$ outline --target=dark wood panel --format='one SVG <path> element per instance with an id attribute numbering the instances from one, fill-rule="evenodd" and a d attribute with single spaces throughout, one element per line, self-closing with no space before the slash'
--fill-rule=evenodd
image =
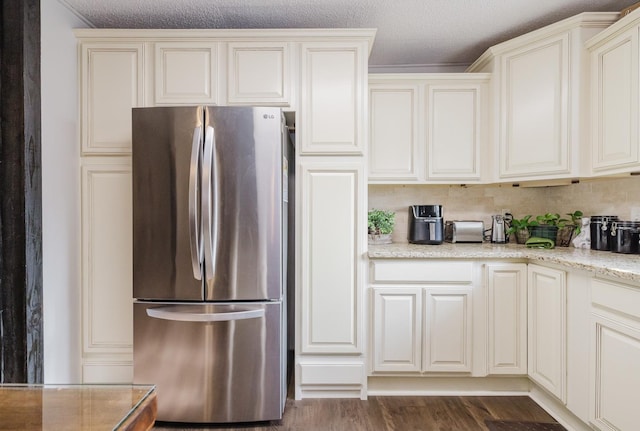
<path id="1" fill-rule="evenodd" d="M 527 396 L 507 397 L 452 397 L 370 397 L 365 402 L 358 399 L 322 399 L 288 400 L 283 420 L 277 423 L 241 424 L 235 426 L 223 425 L 195 425 L 156 423 L 154 430 L 233 430 L 274 431 L 278 430 L 335 431 L 476 431 L 488 429 L 484 421 L 490 419 L 555 423 L 556 421 Z"/>
<path id="2" fill-rule="evenodd" d="M 0 47 L 0 92 L 2 103 L 0 110 L 0 245 L 0 305 L 2 337 L 0 341 L 0 353 L 3 360 L 0 364 L 0 381 L 10 383 L 39 383 L 43 381 L 42 284 L 41 152 L 40 61 L 40 0 L 3 0 L 1 4 L 0 17 L 2 40 Z"/>

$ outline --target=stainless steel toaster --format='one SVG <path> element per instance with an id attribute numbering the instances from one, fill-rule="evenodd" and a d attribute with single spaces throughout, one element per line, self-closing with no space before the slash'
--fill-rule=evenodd
<path id="1" fill-rule="evenodd" d="M 483 243 L 484 227 L 484 223 L 481 221 L 455 221 L 446 221 L 444 231 L 445 241 L 453 243 L 459 243 L 463 242 L 470 243 Z"/>

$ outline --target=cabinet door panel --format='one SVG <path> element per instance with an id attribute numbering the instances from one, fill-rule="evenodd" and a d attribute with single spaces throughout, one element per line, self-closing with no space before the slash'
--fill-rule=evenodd
<path id="1" fill-rule="evenodd" d="M 431 85 L 427 86 L 427 139 L 428 179 L 480 179 L 481 107 L 481 87 L 477 85 L 452 85 Z"/>
<path id="2" fill-rule="evenodd" d="M 301 154 L 364 154 L 364 120 L 366 93 L 366 62 L 364 49 L 360 46 L 333 44 L 329 47 L 317 44 L 304 44 L 302 49 L 301 70 L 302 81 L 301 90 L 301 135 L 302 141 Z"/>
<path id="3" fill-rule="evenodd" d="M 218 75 L 217 66 L 217 43 L 198 43 L 194 42 L 184 43 L 167 43 L 155 43 L 155 105 L 174 104 L 217 104 L 217 79 Z"/>
<path id="4" fill-rule="evenodd" d="M 132 309 L 132 217 L 131 168 L 128 159 L 116 162 L 95 164 L 85 164 L 82 168 L 82 245 L 83 249 L 82 276 L 83 361 L 85 371 L 92 370 L 92 358 L 98 356 L 113 355 L 122 361 L 122 354 L 131 361 L 133 332 Z M 108 375 L 101 377 L 108 381 Z"/>
<path id="5" fill-rule="evenodd" d="M 302 327 L 301 336 L 303 353 L 356 353 L 361 351 L 360 318 L 361 267 L 360 257 L 362 253 L 359 238 L 362 238 L 364 225 L 362 210 L 365 181 L 362 166 L 357 164 L 302 162 L 302 190 L 306 191 L 302 198 L 302 234 L 301 243 L 305 245 L 300 257 L 302 277 L 301 298 Z"/>
<path id="6" fill-rule="evenodd" d="M 487 265 L 488 290 L 489 330 L 488 336 L 489 346 L 489 374 L 527 374 L 527 264 L 503 264 L 501 265 Z"/>
<path id="7" fill-rule="evenodd" d="M 638 129 L 639 114 L 638 105 L 639 94 L 638 81 L 638 29 L 635 28 L 611 41 L 591 54 L 593 82 L 592 96 L 593 102 L 592 113 L 593 170 L 598 172 L 613 168 L 637 165 L 640 161 L 638 151 L 639 142 Z"/>
<path id="8" fill-rule="evenodd" d="M 640 410 L 637 403 L 637 393 L 640 383 L 640 331 L 631 329 L 627 326 L 617 324 L 609 319 L 595 317 L 593 337 L 595 352 L 594 370 L 592 374 L 591 391 L 591 420 L 602 430 L 629 430 L 636 429 L 640 420 Z"/>
<path id="9" fill-rule="evenodd" d="M 123 43 L 111 43 L 107 44 L 82 44 L 81 80 L 82 94 L 81 127 L 82 131 L 82 154 L 107 154 L 129 153 L 131 149 L 131 107 L 143 106 L 143 44 Z"/>
<path id="10" fill-rule="evenodd" d="M 374 322 L 373 350 L 374 354 L 374 371 L 382 372 L 386 371 L 393 372 L 400 371 L 419 372 L 421 368 L 421 349 L 422 301 L 420 288 L 374 288 L 373 292 Z"/>
<path id="11" fill-rule="evenodd" d="M 258 105 L 287 106 L 290 102 L 290 74 L 288 43 L 245 43 L 233 42 L 228 44 L 228 105 Z"/>
<path id="12" fill-rule="evenodd" d="M 501 68 L 502 76 L 500 126 L 500 177 L 505 178 L 526 174 L 535 175 L 569 173 L 568 151 L 569 147 L 568 131 L 569 121 L 568 101 L 569 79 L 568 34 L 561 37 L 524 50 L 504 55 Z"/>
<path id="13" fill-rule="evenodd" d="M 528 278 L 528 373 L 530 378 L 561 400 L 566 403 L 566 274 L 560 271 L 535 265 L 529 265 Z"/>
<path id="14" fill-rule="evenodd" d="M 423 372 L 471 372 L 472 329 L 471 324 L 472 318 L 471 288 L 452 289 L 429 288 L 425 290 L 425 309 L 424 313 L 425 327 Z"/>
<path id="15" fill-rule="evenodd" d="M 397 86 L 371 85 L 370 90 L 370 111 L 369 115 L 370 139 L 369 164 L 369 180 L 401 180 L 414 181 L 418 180 L 417 161 L 419 156 L 418 149 L 418 89 L 416 85 L 403 87 Z"/>

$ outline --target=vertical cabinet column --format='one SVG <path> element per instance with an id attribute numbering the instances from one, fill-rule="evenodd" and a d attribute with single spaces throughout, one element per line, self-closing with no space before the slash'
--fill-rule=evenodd
<path id="1" fill-rule="evenodd" d="M 490 374 L 527 375 L 527 265 L 523 263 L 519 264 L 501 263 L 503 264 L 487 264 L 486 269 L 488 292 L 488 370 Z"/>
<path id="2" fill-rule="evenodd" d="M 364 307 L 362 297 L 364 288 L 365 270 L 367 189 L 365 149 L 366 143 L 367 60 L 372 32 L 361 31 L 360 36 L 332 41 L 306 41 L 299 44 L 300 86 L 299 108 L 296 119 L 297 136 L 298 216 L 299 221 L 298 238 L 297 319 L 299 331 L 296 352 L 296 398 L 317 397 L 353 397 L 366 398 L 367 386 L 363 340 Z"/>
<path id="3" fill-rule="evenodd" d="M 531 379 L 563 402 L 566 402 L 566 277 L 565 272 L 533 264 L 529 264 L 528 269 L 528 374 Z"/>
<path id="4" fill-rule="evenodd" d="M 363 164 L 359 157 L 350 163 L 345 161 L 318 160 L 312 158 L 301 162 L 299 173 L 303 193 L 300 197 L 301 207 L 298 259 L 299 270 L 297 319 L 300 332 L 298 336 L 299 344 L 296 349 L 296 398 L 321 396 L 326 397 L 366 397 L 366 386 L 362 342 L 362 325 L 363 257 L 366 234 L 366 183 Z"/>
<path id="5" fill-rule="evenodd" d="M 129 158 L 84 158 L 82 166 L 82 314 L 83 329 L 82 333 L 83 383 L 130 383 L 133 375 L 132 360 L 133 327 L 132 306 L 132 216 L 131 165 Z"/>

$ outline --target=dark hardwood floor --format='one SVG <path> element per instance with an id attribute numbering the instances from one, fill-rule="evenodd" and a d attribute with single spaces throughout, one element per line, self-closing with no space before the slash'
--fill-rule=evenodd
<path id="1" fill-rule="evenodd" d="M 488 430 L 484 421 L 488 419 L 555 423 L 556 421 L 527 396 L 507 397 L 413 397 L 371 397 L 366 401 L 355 399 L 308 399 L 296 401 L 288 398 L 284 416 L 281 422 L 273 423 L 244 424 L 231 427 L 227 425 L 193 426 L 158 423 L 153 430 L 233 430 L 270 431 L 280 430 L 295 431 L 467 431 Z"/>

